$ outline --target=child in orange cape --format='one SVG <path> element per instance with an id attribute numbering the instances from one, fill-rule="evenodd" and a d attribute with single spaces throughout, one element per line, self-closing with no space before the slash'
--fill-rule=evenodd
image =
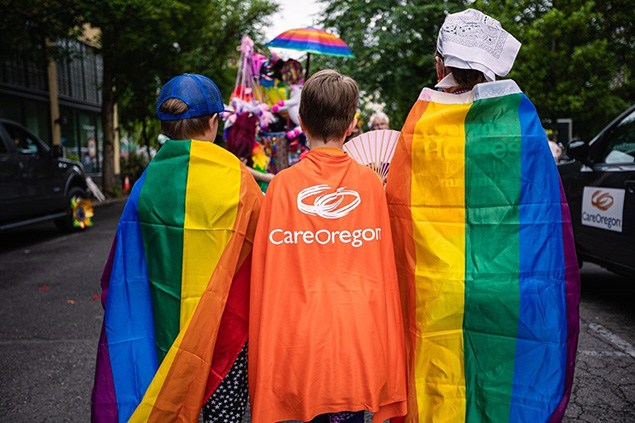
<path id="1" fill-rule="evenodd" d="M 364 410 L 375 412 L 374 421 L 381 422 L 392 417 L 406 415 L 406 375 L 403 325 L 388 210 L 381 181 L 371 169 L 355 162 L 342 151 L 343 140 L 356 127 L 354 117 L 359 95 L 355 81 L 332 70 L 324 70 L 313 75 L 303 87 L 300 108 L 300 120 L 311 146 L 311 152 L 301 162 L 279 173 L 270 184 L 259 219 L 253 248 L 249 341 L 249 381 L 253 423 L 269 423 L 288 420 L 331 422 L 362 422 Z"/>

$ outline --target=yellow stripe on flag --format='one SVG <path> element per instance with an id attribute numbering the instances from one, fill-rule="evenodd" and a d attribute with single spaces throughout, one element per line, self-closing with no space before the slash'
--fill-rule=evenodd
<path id="1" fill-rule="evenodd" d="M 185 207 L 182 297 L 181 312 L 181 330 L 161 364 L 142 400 L 129 421 L 134 422 L 148 422 L 152 414 L 157 412 L 155 406 L 160 394 L 165 398 L 175 395 L 169 406 L 177 410 L 193 406 L 180 402 L 187 393 L 179 392 L 171 393 L 175 386 L 186 386 L 189 379 L 200 377 L 199 388 L 203 392 L 208 375 L 199 368 L 201 360 L 197 358 L 208 354 L 211 363 L 213 344 L 210 352 L 201 336 L 216 338 L 230 286 L 207 286 L 234 231 L 240 198 L 242 173 L 239 160 L 211 142 L 191 141 L 190 157 Z M 205 289 L 210 292 L 205 294 L 212 305 L 205 310 L 206 321 L 216 323 L 208 325 L 209 333 L 191 336 L 184 341 L 198 302 Z M 170 371 L 175 382 L 169 390 L 163 393 L 164 384 Z M 173 365 L 178 354 L 184 351 L 188 353 L 175 370 Z M 160 412 L 176 416 L 178 411 L 160 408 Z M 231 284 L 231 276 L 226 280 Z M 200 406 L 198 401 L 194 406 Z"/>
<path id="2" fill-rule="evenodd" d="M 416 298 L 416 320 L 419 330 L 415 350 L 415 382 L 418 399 L 419 422 L 465 422 L 465 380 L 463 350 L 463 326 L 465 258 L 465 156 L 465 132 L 463 126 L 457 126 L 455 122 L 463 122 L 471 104 L 457 105 L 430 103 L 416 126 L 412 144 L 412 185 L 411 200 L 416 259 L 415 276 Z"/>
<path id="3" fill-rule="evenodd" d="M 221 148 L 210 142 L 192 141 L 190 149 L 190 157 L 185 204 L 184 234 L 183 241 L 183 257 L 181 297 L 181 313 L 180 324 L 182 329 L 194 311 L 231 236 L 239 200 L 240 186 L 240 171 L 227 172 L 227 168 L 238 167 L 237 158 L 214 151 Z"/>
<path id="4" fill-rule="evenodd" d="M 176 355 L 179 350 L 185 331 L 181 331 L 175 340 L 172 346 L 168 351 L 158 370 L 148 388 L 142 400 L 135 410 L 133 414 L 128 421 L 128 423 L 139 423 L 148 422 L 150 416 L 154 408 L 154 405 L 169 371 L 172 366 Z"/>

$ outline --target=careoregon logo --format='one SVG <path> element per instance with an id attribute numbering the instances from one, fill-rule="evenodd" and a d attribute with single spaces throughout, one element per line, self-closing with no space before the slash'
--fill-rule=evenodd
<path id="1" fill-rule="evenodd" d="M 325 184 L 321 184 L 304 189 L 297 195 L 297 206 L 300 211 L 308 215 L 317 216 L 328 219 L 335 219 L 343 217 L 347 215 L 361 203 L 360 195 L 356 191 L 347 189 L 344 187 L 335 189 Z M 311 204 L 304 203 L 304 200 L 311 198 L 314 197 Z"/>
<path id="2" fill-rule="evenodd" d="M 614 203 L 614 199 L 612 195 L 608 192 L 604 192 L 601 190 L 596 190 L 592 195 L 591 200 L 591 204 L 598 209 L 602 211 L 605 211 L 612 207 Z"/>

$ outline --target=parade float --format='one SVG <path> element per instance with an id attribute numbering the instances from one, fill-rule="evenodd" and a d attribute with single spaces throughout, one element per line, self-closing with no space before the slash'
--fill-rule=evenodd
<path id="1" fill-rule="evenodd" d="M 303 28 L 285 31 L 264 46 L 303 51 L 307 53 L 305 69 L 296 59 L 285 60 L 272 53 L 266 56 L 255 51 L 254 43 L 246 34 L 237 49 L 240 53 L 235 86 L 230 98 L 228 111 L 222 114 L 225 124 L 225 138 L 239 115 L 248 113 L 258 117 L 257 134 L 250 148 L 252 152 L 247 164 L 257 171 L 264 173 L 275 173 L 298 162 L 302 156 L 309 148 L 306 138 L 300 127 L 298 115 L 302 87 L 309 74 L 310 54 L 318 54 L 345 57 L 353 57 L 352 52 L 341 39 L 324 31 L 313 28 Z M 267 184 L 260 184 L 265 190 Z"/>

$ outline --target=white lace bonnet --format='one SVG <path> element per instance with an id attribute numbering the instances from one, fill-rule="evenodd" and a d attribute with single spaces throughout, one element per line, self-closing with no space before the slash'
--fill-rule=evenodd
<path id="1" fill-rule="evenodd" d="M 462 12 L 448 15 L 440 29 L 436 48 L 443 57 L 445 66 L 463 69 L 473 69 L 481 71 L 488 81 L 494 81 L 496 75 L 505 76 L 510 72 L 521 45 L 514 37 L 502 28 L 500 22 L 474 9 L 468 9 Z M 456 83 L 451 73 L 438 83 L 437 87 L 444 88 L 455 86 Z"/>

